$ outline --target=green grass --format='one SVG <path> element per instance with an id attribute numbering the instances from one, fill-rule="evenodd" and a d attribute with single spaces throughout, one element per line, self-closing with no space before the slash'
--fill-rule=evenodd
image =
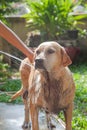
<path id="1" fill-rule="evenodd" d="M 1 54 L 0 59 L 0 102 L 4 102 L 9 103 L 12 95 L 11 93 L 18 91 L 21 87 L 21 81 L 18 79 L 17 78 L 18 76 L 19 78 L 19 75 L 18 70 L 16 70 L 10 67 L 7 63 L 3 63 L 2 60 L 3 58 Z M 22 101 L 20 96 L 19 98 L 18 98 L 14 101 L 11 102 L 13 103 L 21 103 Z M 16 80 L 14 80 L 13 81 L 12 76 L 15 78 L 16 77 Z M 8 93 L 9 91 L 10 93 L 11 94 Z"/>
<path id="2" fill-rule="evenodd" d="M 8 103 L 11 102 L 10 100 L 13 93 L 14 93 L 20 89 L 21 87 L 21 81 L 18 79 L 14 80 L 8 80 L 2 85 L 0 85 L 0 89 L 1 93 L 0 96 L 0 102 L 4 102 Z M 17 98 L 16 100 L 12 101 L 12 103 L 22 103 L 22 101 L 21 97 Z M 9 93 L 10 91 L 10 95 Z"/>
<path id="3" fill-rule="evenodd" d="M 2 85 L 0 85 L 0 90 L 3 91 L 8 91 L 6 92 L 13 91 L 18 91 L 19 90 L 21 86 L 21 82 L 20 79 L 17 79 L 13 80 L 8 80 Z"/>
<path id="4" fill-rule="evenodd" d="M 74 78 L 76 86 L 76 90 L 74 104 L 73 119 L 73 123 L 72 121 L 73 125 L 73 130 L 87 130 L 87 64 L 83 64 L 78 65 L 74 65 L 70 67 L 70 68 L 73 73 Z"/>
<path id="5" fill-rule="evenodd" d="M 16 100 L 12 101 L 10 100 L 11 98 L 12 97 L 7 95 L 7 94 L 4 94 L 0 95 L 0 102 L 11 103 L 21 104 L 22 102 L 21 96 L 20 98 L 19 96 Z"/>

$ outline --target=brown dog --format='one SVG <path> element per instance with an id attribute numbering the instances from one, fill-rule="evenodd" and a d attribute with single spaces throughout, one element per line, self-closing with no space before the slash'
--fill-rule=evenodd
<path id="1" fill-rule="evenodd" d="M 71 124 L 72 118 L 73 102 L 75 90 L 75 87 L 71 72 L 70 71 L 67 66 L 71 64 L 71 61 L 69 57 L 65 51 L 63 47 L 61 47 L 58 43 L 54 42 L 45 42 L 41 44 L 40 44 L 35 53 L 35 58 L 34 63 L 35 69 L 31 69 L 29 81 L 29 106 L 30 114 L 32 125 L 32 130 L 39 130 L 38 119 L 38 112 L 40 108 L 43 108 L 50 113 L 54 113 L 57 114 L 62 110 L 64 113 L 66 125 L 66 130 L 72 130 Z"/>
<path id="2" fill-rule="evenodd" d="M 65 118 L 66 126 L 66 130 L 70 130 L 72 129 L 71 126 L 72 115 L 73 103 L 75 87 L 71 73 L 67 67 L 70 63 L 71 65 L 71 61 L 69 57 L 66 53 L 64 49 L 58 43 L 54 42 L 44 42 L 46 43 L 42 43 L 36 50 L 35 55 L 35 70 L 33 67 L 30 72 L 30 67 L 24 64 L 24 62 L 30 63 L 27 57 L 22 63 L 20 68 L 22 81 L 23 86 L 21 90 L 14 95 L 13 95 L 12 99 L 13 99 L 20 95 L 23 95 L 24 99 L 25 109 L 25 119 L 23 127 L 24 125 L 25 129 L 28 125 L 29 117 L 28 115 L 30 110 L 32 125 L 33 130 L 38 130 L 38 110 L 39 108 L 43 108 L 50 113 L 55 113 L 56 115 L 59 111 L 63 110 Z M 28 98 L 26 98 L 26 90 L 28 90 L 29 94 L 29 104 L 28 102 Z M 28 83 L 28 77 L 29 79 L 29 86 Z"/>
<path id="3" fill-rule="evenodd" d="M 23 100 L 25 108 L 25 117 L 24 122 L 22 126 L 24 128 L 28 128 L 29 118 L 28 114 L 29 115 L 28 98 L 28 89 L 29 85 L 28 84 L 29 76 L 31 68 L 28 64 L 30 64 L 30 62 L 28 58 L 25 58 L 22 62 L 20 66 L 20 70 L 19 68 L 22 83 L 22 86 L 20 90 L 14 94 L 11 98 L 11 100 L 15 100 L 18 96 L 22 96 L 23 98 Z"/>

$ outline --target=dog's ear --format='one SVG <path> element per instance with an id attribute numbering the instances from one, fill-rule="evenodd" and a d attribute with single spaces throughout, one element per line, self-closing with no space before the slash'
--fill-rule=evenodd
<path id="1" fill-rule="evenodd" d="M 72 64 L 72 62 L 70 58 L 63 47 L 61 49 L 62 61 L 63 66 L 65 67 L 71 64 Z"/>

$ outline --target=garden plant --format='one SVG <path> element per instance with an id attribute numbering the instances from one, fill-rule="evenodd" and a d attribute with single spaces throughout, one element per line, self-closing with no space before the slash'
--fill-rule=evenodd
<path id="1" fill-rule="evenodd" d="M 29 27 L 29 31 L 36 31 L 34 30 L 40 31 L 40 33 L 42 37 L 42 39 L 45 38 L 49 40 L 56 40 L 59 38 L 57 37 L 64 34 L 68 31 L 66 30 L 77 29 L 75 28 L 79 29 L 81 32 L 81 28 L 78 28 L 77 25 L 77 24 L 81 24 L 81 20 L 85 17 L 87 17 L 87 15 L 81 15 L 77 16 L 71 15 L 71 11 L 72 12 L 74 7 L 77 5 L 81 4 L 82 1 L 81 0 L 75 4 L 74 4 L 72 0 L 59 0 L 61 1 L 55 0 L 37 0 L 33 1 L 31 0 L 29 1 L 27 0 L 28 8 L 29 6 L 30 12 L 27 14 L 23 16 L 26 18 L 28 29 Z"/>

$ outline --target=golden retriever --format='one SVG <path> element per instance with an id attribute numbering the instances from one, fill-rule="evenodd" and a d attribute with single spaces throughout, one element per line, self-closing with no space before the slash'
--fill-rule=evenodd
<path id="1" fill-rule="evenodd" d="M 24 98 L 26 102 L 25 104 L 27 104 L 25 108 L 25 117 L 24 127 L 26 127 L 30 118 L 31 121 L 32 123 L 32 130 L 39 130 L 38 117 L 38 112 L 40 108 L 42 108 L 49 113 L 53 113 L 57 114 L 62 110 L 64 113 L 66 126 L 66 130 L 72 130 L 72 124 L 71 126 L 72 116 L 73 106 L 73 102 L 75 91 L 75 87 L 73 79 L 72 74 L 68 68 L 68 64 L 69 65 L 72 63 L 69 57 L 63 47 L 58 44 L 57 42 L 51 41 L 49 42 L 45 42 L 39 45 L 35 52 L 34 59 L 34 67 L 31 68 L 31 71 L 29 67 L 25 74 L 24 74 L 26 78 L 22 79 L 23 81 L 21 82 L 25 82 L 26 80 L 26 85 L 23 84 L 22 91 L 23 89 L 24 94 Z M 28 98 L 26 98 L 26 94 L 26 90 L 28 90 Z M 29 80 L 29 84 L 28 86 L 28 82 Z M 22 68 L 23 70 L 23 65 Z"/>
<path id="2" fill-rule="evenodd" d="M 62 47 L 57 43 L 52 41 L 50 42 L 45 42 L 39 45 L 35 52 L 34 63 L 35 68 L 32 68 L 30 73 L 29 80 L 29 106 L 30 114 L 32 125 L 32 130 L 39 130 L 38 119 L 38 112 L 40 108 L 44 108 L 48 113 L 53 113 L 57 114 L 62 110 L 64 113 L 66 125 L 66 130 L 72 130 L 72 128 L 71 124 L 72 118 L 73 102 L 75 90 L 75 87 L 73 79 L 72 74 L 68 68 L 67 66 L 71 64 L 72 63 L 69 57 L 65 51 L 63 47 Z"/>

